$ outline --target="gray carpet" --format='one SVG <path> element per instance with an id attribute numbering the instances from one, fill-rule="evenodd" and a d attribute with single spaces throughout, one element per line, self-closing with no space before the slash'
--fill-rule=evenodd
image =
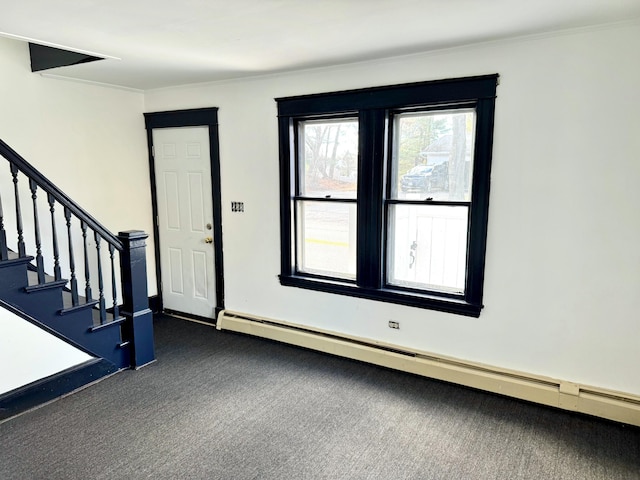
<path id="1" fill-rule="evenodd" d="M 156 320 L 157 362 L 139 371 L 126 371 L 82 391 L 0 425 L 0 479 L 303 479 L 640 479 L 640 429 L 556 410 L 255 338 L 218 331 L 203 325 L 165 317 Z"/>

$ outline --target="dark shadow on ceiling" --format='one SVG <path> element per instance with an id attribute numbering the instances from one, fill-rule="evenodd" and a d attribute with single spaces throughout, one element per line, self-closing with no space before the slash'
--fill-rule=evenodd
<path id="1" fill-rule="evenodd" d="M 31 71 L 35 72 L 63 66 L 75 65 L 100 60 L 104 60 L 104 58 L 65 50 L 52 47 L 29 43 L 29 47 L 31 60 Z"/>

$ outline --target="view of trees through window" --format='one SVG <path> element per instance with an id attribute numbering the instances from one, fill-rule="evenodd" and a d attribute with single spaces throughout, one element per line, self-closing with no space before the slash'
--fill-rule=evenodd
<path id="1" fill-rule="evenodd" d="M 408 195 L 412 193 L 422 194 L 426 193 L 435 200 L 468 201 L 470 197 L 470 181 L 472 172 L 473 134 L 475 126 L 475 113 L 469 110 L 422 112 L 396 115 L 394 125 L 394 157 L 392 161 L 392 198 L 421 198 L 420 195 Z"/>
<path id="2" fill-rule="evenodd" d="M 356 251 L 356 237 L 358 150 L 358 121 L 355 117 L 304 121 L 299 125 L 301 160 L 299 164 L 299 199 L 297 203 L 298 231 L 298 267 L 304 272 L 355 279 Z M 390 138 L 392 143 L 390 199 L 401 200 L 469 201 L 475 111 L 466 109 L 411 112 L 392 115 Z M 440 207 L 436 209 L 421 205 L 391 205 L 389 211 L 388 262 L 389 281 L 394 284 L 421 288 L 463 289 L 465 279 L 466 251 L 466 207 Z"/>
<path id="3" fill-rule="evenodd" d="M 440 115 L 426 115 L 422 113 L 397 115 L 397 123 L 398 138 L 396 141 L 398 145 L 398 170 L 400 175 L 406 174 L 408 170 L 426 160 L 423 153 L 430 145 L 444 135 L 450 133 L 451 128 L 447 123 L 447 119 Z"/>
<path id="4" fill-rule="evenodd" d="M 420 112 L 396 115 L 394 121 L 394 154 L 392 160 L 392 171 L 391 198 L 402 203 L 393 203 L 388 206 L 387 263 L 387 281 L 391 284 L 419 289 L 464 292 L 468 228 L 467 219 L 469 207 L 459 202 L 469 202 L 472 169 L 473 135 L 475 124 L 475 114 L 474 110 L 463 110 Z M 423 201 L 440 202 L 437 206 Z"/>
<path id="5" fill-rule="evenodd" d="M 306 121 L 300 124 L 299 137 L 302 156 L 299 166 L 299 198 L 297 202 L 298 233 L 297 258 L 298 269 L 305 272 L 351 279 L 356 277 L 356 229 L 357 211 L 356 207 L 358 159 L 358 119 L 326 120 Z M 312 201 L 320 198 L 324 201 Z"/>
<path id="6" fill-rule="evenodd" d="M 394 137 L 394 157 L 392 167 L 392 198 L 405 197 L 402 193 L 436 193 L 438 197 L 463 201 L 469 199 L 469 180 L 471 175 L 474 120 L 474 114 L 467 110 L 426 113 L 422 112 L 399 114 L 395 116 Z M 312 197 L 317 196 L 339 198 L 355 198 L 357 189 L 358 149 L 358 119 L 304 121 L 302 136 L 304 140 L 304 162 L 300 167 L 304 169 L 301 179 L 301 194 Z"/>
<path id="7" fill-rule="evenodd" d="M 304 181 L 300 192 L 309 196 L 322 196 L 331 195 L 332 197 L 355 198 L 357 187 L 358 149 L 358 119 L 340 119 L 332 121 L 325 120 L 304 122 L 303 127 L 305 133 L 301 136 L 304 140 Z"/>

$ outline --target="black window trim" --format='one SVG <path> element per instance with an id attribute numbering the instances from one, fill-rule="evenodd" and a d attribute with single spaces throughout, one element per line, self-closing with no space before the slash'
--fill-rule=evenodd
<path id="1" fill-rule="evenodd" d="M 298 96 L 277 98 L 280 160 L 281 285 L 290 286 L 476 317 L 481 314 L 483 293 L 495 103 L 498 74 L 422 82 Z M 469 212 L 467 277 L 464 296 L 444 292 L 425 292 L 386 284 L 385 276 L 386 262 L 385 241 L 387 206 L 395 201 L 387 197 L 387 178 L 388 134 L 390 114 L 415 110 L 427 111 L 449 108 L 468 108 L 470 105 L 476 108 L 476 128 L 471 205 Z M 359 136 L 357 244 L 357 282 L 295 272 L 295 203 L 300 194 L 297 185 L 297 135 L 294 131 L 300 121 L 339 117 L 357 116 L 364 133 Z M 435 206 L 442 202 L 429 202 Z M 443 202 L 450 206 L 456 202 Z M 359 161 L 367 157 L 367 162 Z"/>

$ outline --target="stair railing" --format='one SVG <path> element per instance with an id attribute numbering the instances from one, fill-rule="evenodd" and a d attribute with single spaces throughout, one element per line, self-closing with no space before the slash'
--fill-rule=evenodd
<path id="1" fill-rule="evenodd" d="M 0 139 L 0 155 L 8 161 L 11 177 L 4 192 L 0 183 L 0 260 L 23 259 L 30 258 L 27 254 L 25 223 L 34 228 L 30 243 L 35 249 L 34 267 L 38 285 L 44 285 L 50 282 L 64 283 L 70 292 L 71 305 L 66 306 L 65 311 L 93 306 L 98 312 L 95 328 L 112 322 L 122 322 L 123 345 L 131 348 L 131 367 L 139 367 L 154 360 L 153 344 L 152 315 L 148 305 L 145 250 L 146 233 L 139 231 L 120 232 L 118 236 L 113 234 L 4 142 Z M 23 215 L 25 196 L 23 187 L 27 183 L 33 217 L 25 222 Z M 41 222 L 41 210 L 43 206 L 49 210 L 46 233 Z M 13 201 L 14 211 L 10 216 L 3 209 L 3 199 Z M 6 224 L 11 215 L 15 225 L 15 231 Z M 12 233 L 15 237 L 15 251 L 9 248 L 14 245 L 10 240 Z M 50 252 L 51 258 L 45 259 L 44 251 Z M 68 274 L 68 279 L 63 279 L 63 271 Z M 27 182 L 21 183 L 22 176 L 26 177 Z M 47 246 L 42 240 L 46 236 Z M 47 275 L 48 268 L 52 276 Z"/>

